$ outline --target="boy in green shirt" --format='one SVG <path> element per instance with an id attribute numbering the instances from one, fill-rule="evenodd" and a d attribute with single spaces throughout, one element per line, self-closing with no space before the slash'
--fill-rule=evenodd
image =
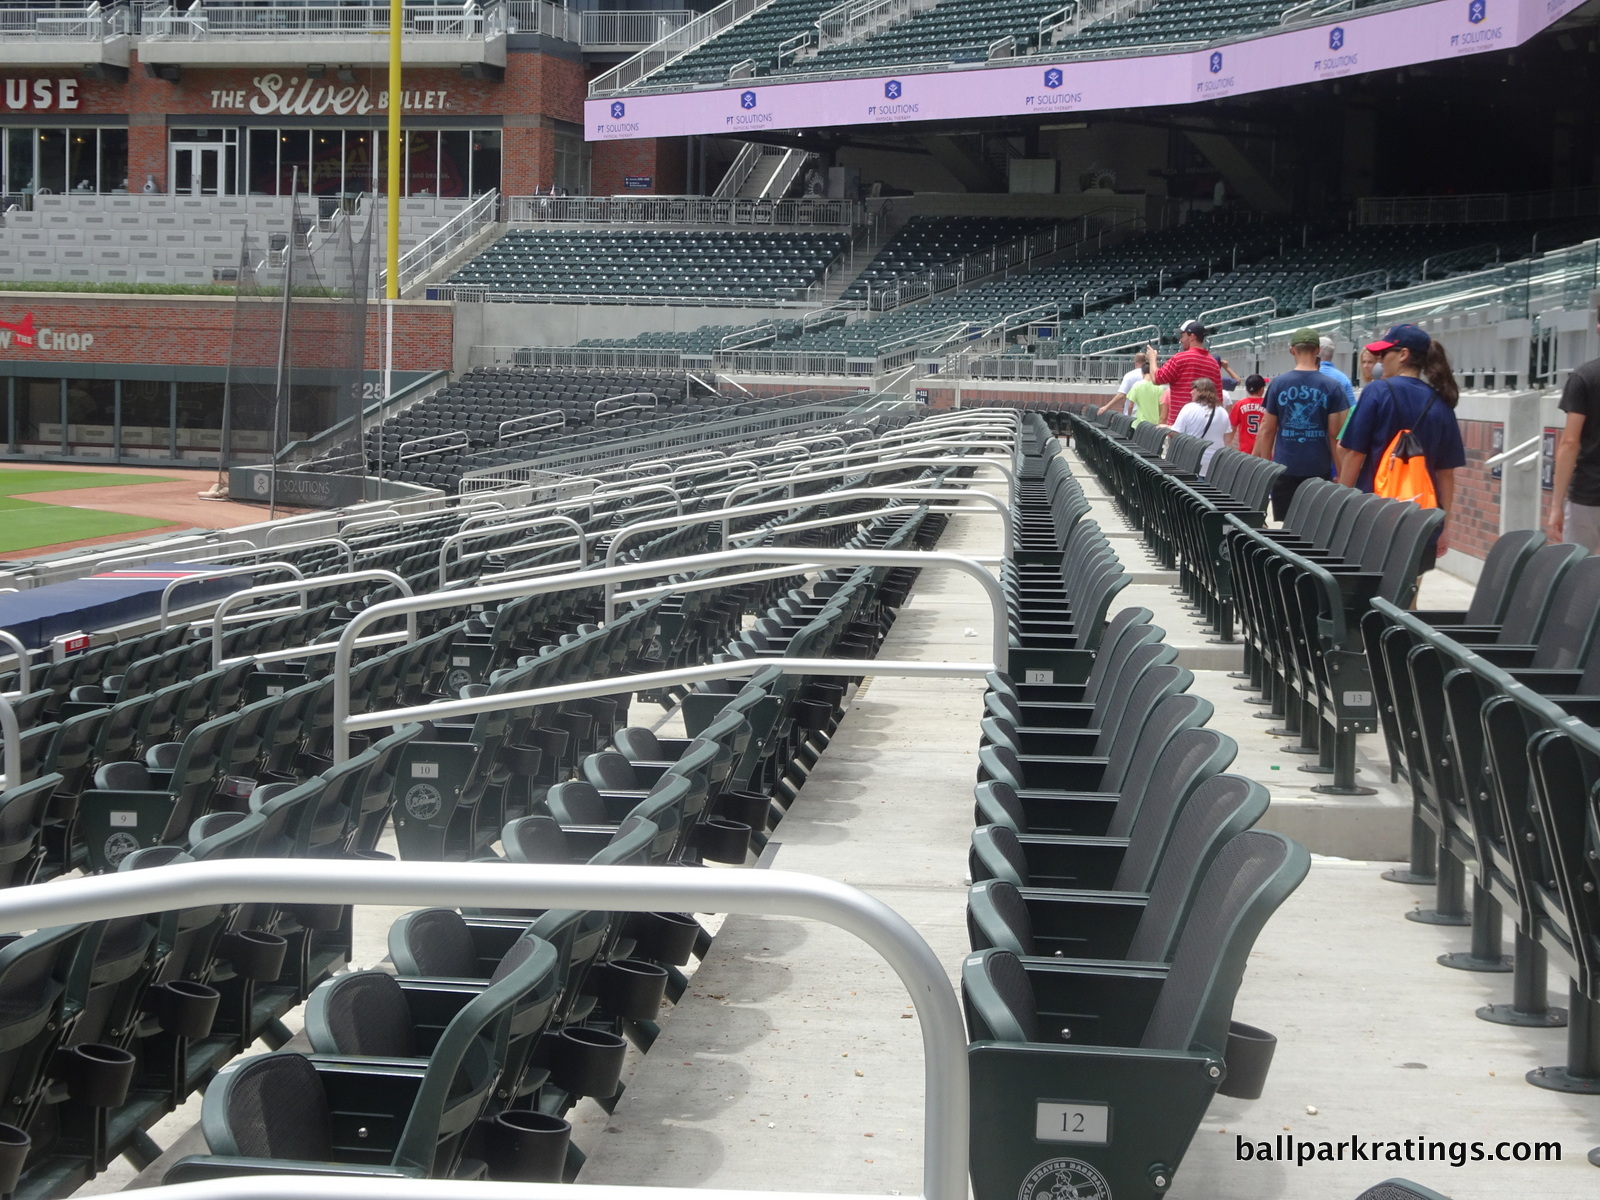
<path id="1" fill-rule="evenodd" d="M 1126 395 L 1134 407 L 1134 426 L 1147 422 L 1160 424 L 1163 400 L 1168 389 L 1153 383 L 1146 364 L 1142 380 L 1133 386 Z"/>

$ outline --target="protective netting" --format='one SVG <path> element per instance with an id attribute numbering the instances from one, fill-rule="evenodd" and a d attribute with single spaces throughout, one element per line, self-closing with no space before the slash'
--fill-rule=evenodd
<path id="1" fill-rule="evenodd" d="M 287 462 L 297 444 L 320 438 L 332 451 L 339 442 L 352 452 L 361 445 L 363 408 L 367 393 L 368 310 L 372 287 L 373 203 L 295 195 L 287 208 L 286 230 L 242 238 L 222 426 L 222 466 Z M 365 474 L 359 454 L 335 455 L 317 467 L 321 474 Z"/>

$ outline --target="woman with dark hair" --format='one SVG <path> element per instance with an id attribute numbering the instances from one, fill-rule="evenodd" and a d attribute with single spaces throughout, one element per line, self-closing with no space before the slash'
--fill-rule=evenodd
<path id="1" fill-rule="evenodd" d="M 1454 500 L 1454 471 L 1467 463 L 1455 410 L 1460 393 L 1443 345 L 1415 324 L 1394 325 L 1381 339 L 1365 346 L 1382 368 L 1382 376 L 1363 389 L 1359 403 L 1340 440 L 1345 453 L 1340 464 L 1339 483 L 1371 493 L 1380 457 L 1400 430 L 1410 428 L 1421 442 L 1440 509 L 1448 515 Z M 1443 529 L 1424 552 L 1422 570 L 1431 570 L 1444 543 Z"/>

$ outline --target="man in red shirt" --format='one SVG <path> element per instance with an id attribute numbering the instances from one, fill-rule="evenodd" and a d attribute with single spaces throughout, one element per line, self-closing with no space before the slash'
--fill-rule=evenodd
<path id="1" fill-rule="evenodd" d="M 1158 352 L 1154 346 L 1146 346 L 1153 382 L 1171 387 L 1166 403 L 1165 423 L 1170 425 L 1178 413 L 1191 399 L 1193 382 L 1199 378 L 1211 379 L 1220 397 L 1224 392 L 1219 363 L 1204 346 L 1206 331 L 1199 321 L 1191 319 L 1183 323 L 1179 330 L 1180 351 L 1158 368 Z"/>
<path id="2" fill-rule="evenodd" d="M 1229 411 L 1229 418 L 1232 429 L 1225 444 L 1235 447 L 1245 454 L 1253 453 L 1257 435 L 1264 415 L 1264 401 L 1263 394 L 1268 380 L 1258 374 L 1252 374 L 1245 381 L 1246 395 L 1235 403 Z"/>

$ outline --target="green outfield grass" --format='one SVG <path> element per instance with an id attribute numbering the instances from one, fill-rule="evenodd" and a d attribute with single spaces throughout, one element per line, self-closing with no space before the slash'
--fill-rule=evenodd
<path id="1" fill-rule="evenodd" d="M 172 481 L 173 477 L 127 473 L 101 473 L 42 470 L 0 470 L 0 554 L 104 536 L 139 532 L 175 524 L 161 519 L 16 499 L 19 494 Z"/>
<path id="2" fill-rule="evenodd" d="M 175 477 L 132 473 L 73 472 L 43 469 L 0 469 L 0 497 L 39 492 L 110 486 L 122 486 L 174 481 Z"/>

